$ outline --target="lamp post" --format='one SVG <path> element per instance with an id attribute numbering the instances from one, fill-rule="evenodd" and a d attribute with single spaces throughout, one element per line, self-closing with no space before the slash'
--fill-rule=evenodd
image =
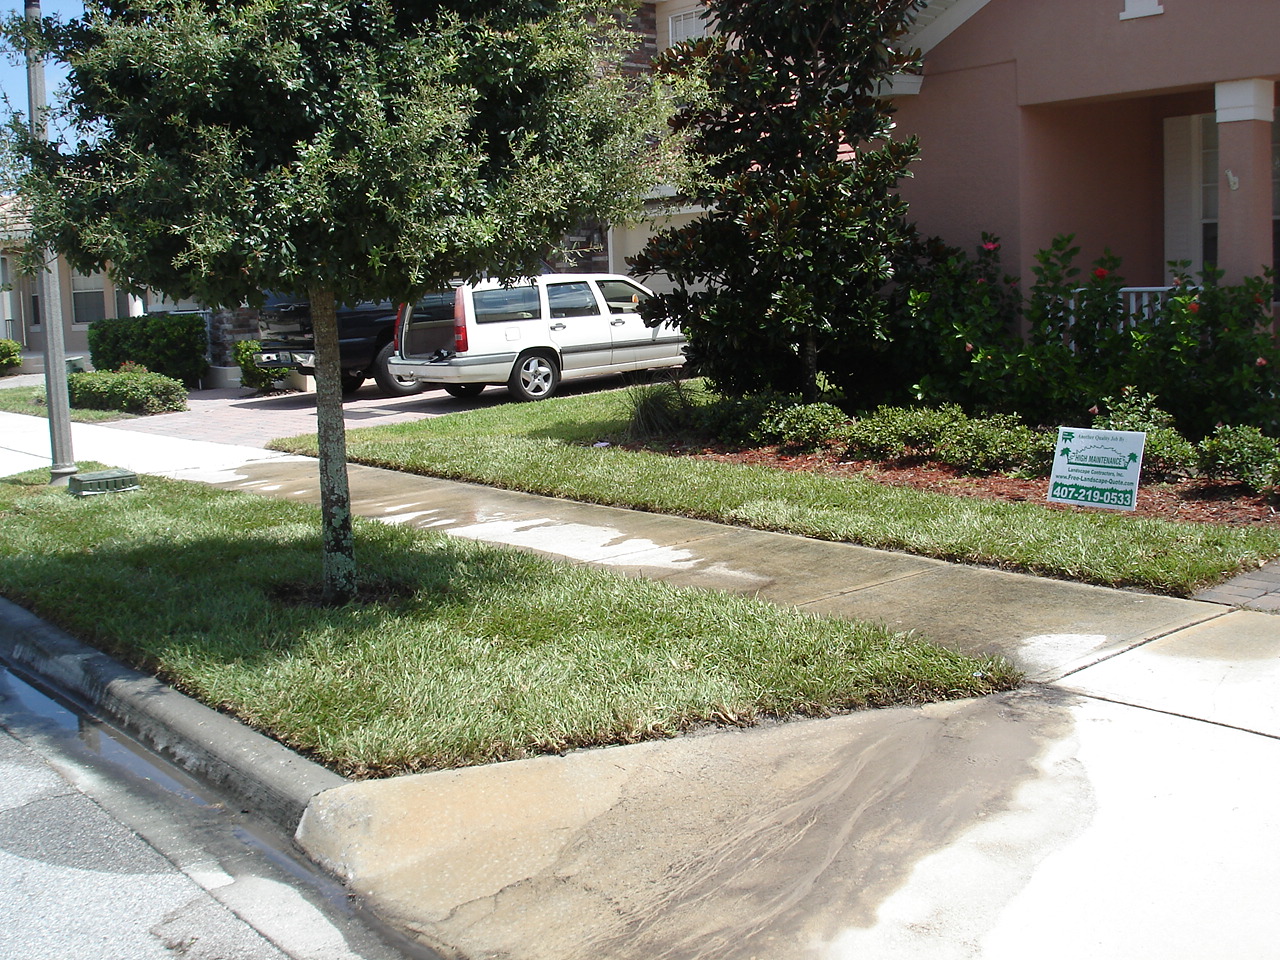
<path id="1" fill-rule="evenodd" d="M 47 406 L 49 418 L 52 454 L 51 485 L 66 486 L 70 476 L 77 472 L 72 449 L 61 296 L 57 256 L 46 248 L 44 254 L 51 267 L 41 271 L 38 278 L 40 303 L 44 330 L 44 358 Z M 26 52 L 30 133 L 34 139 L 47 140 L 44 59 L 39 53 L 29 47 Z M 38 23 L 41 18 L 40 0 L 25 0 L 25 17 L 31 23 Z"/>

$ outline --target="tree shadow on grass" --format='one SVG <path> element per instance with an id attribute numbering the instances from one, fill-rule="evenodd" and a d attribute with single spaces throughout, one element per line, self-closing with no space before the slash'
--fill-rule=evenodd
<path id="1" fill-rule="evenodd" d="M 0 556 L 0 579 L 7 597 L 79 639 L 150 673 L 162 669 L 175 650 L 193 651 L 211 664 L 262 665 L 287 656 L 320 636 L 332 643 L 374 632 L 395 621 L 429 621 L 448 612 L 452 617 L 490 601 L 496 592 L 528 589 L 545 578 L 546 560 L 463 541 L 393 535 L 379 529 L 374 536 L 358 537 L 359 593 L 355 602 L 337 608 L 317 602 L 321 595 L 321 547 L 318 535 L 282 543 L 245 534 L 177 540 L 150 539 L 144 543 L 104 542 L 79 549 Z"/>

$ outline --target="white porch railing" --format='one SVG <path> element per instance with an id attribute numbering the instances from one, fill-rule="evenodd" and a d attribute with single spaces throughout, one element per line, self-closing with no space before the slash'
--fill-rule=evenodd
<path id="1" fill-rule="evenodd" d="M 1132 326 L 1143 320 L 1152 320 L 1158 313 L 1170 293 L 1174 288 L 1170 286 L 1158 287 L 1122 287 L 1119 292 L 1125 303 L 1126 320 L 1123 326 Z"/>
<path id="2" fill-rule="evenodd" d="M 1169 286 L 1157 287 L 1121 287 L 1117 293 L 1122 299 L 1125 308 L 1124 318 L 1119 325 L 1119 329 L 1125 329 L 1133 326 L 1142 321 L 1154 320 L 1174 287 Z M 1068 327 L 1074 325 L 1074 316 L 1075 300 L 1073 296 L 1071 319 L 1068 322 Z M 1077 298 L 1087 288 L 1076 288 L 1073 293 Z"/>

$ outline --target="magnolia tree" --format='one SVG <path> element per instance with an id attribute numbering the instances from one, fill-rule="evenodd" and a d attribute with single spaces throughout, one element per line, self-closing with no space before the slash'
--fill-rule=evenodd
<path id="1" fill-rule="evenodd" d="M 881 96 L 891 76 L 917 66 L 917 53 L 901 48 L 900 37 L 912 21 L 916 0 L 707 0 L 707 12 L 715 35 L 672 48 L 654 64 L 662 76 L 677 78 L 706 74 L 708 100 L 692 102 L 677 115 L 675 127 L 690 134 L 693 149 L 706 159 L 706 180 L 690 197 L 707 210 L 687 225 L 658 232 L 631 265 L 640 274 L 667 273 L 677 288 L 651 307 L 650 320 L 669 315 L 684 326 L 690 338 L 690 355 L 720 388 L 733 392 L 773 389 L 817 399 L 822 350 L 837 347 L 849 333 L 876 332 L 884 315 L 883 289 L 892 279 L 893 254 L 912 234 L 895 187 L 918 152 L 915 139 L 892 140 L 891 104 Z"/>
<path id="2" fill-rule="evenodd" d="M 311 301 L 315 332 L 325 597 L 346 603 L 356 592 L 335 313 L 337 303 L 408 298 L 457 278 L 530 274 L 563 234 L 585 219 L 617 220 L 636 208 L 652 185 L 672 175 L 665 163 L 666 99 L 678 92 L 625 76 L 619 66 L 634 37 L 621 28 L 617 4 L 576 0 L 88 0 L 84 17 L 62 24 L 47 20 L 36 36 L 10 25 L 14 41 L 37 44 L 68 68 L 59 122 L 64 134 L 45 146 L 11 127 L 22 166 L 18 187 L 31 208 L 33 233 L 83 271 L 106 268 L 117 283 L 217 306 L 259 302 L 266 289 L 306 295 Z"/>

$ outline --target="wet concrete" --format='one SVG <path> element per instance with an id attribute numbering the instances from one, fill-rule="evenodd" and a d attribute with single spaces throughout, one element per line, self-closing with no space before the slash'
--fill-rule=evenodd
<path id="1" fill-rule="evenodd" d="M 298 831 L 303 848 L 437 950 L 454 949 L 459 956 L 517 956 L 531 960 L 694 958 L 808 957 L 813 944 L 835 941 L 847 927 L 871 926 L 884 899 L 905 883 L 915 863 L 981 821 L 1008 810 L 1024 783 L 1041 775 L 1038 757 L 1070 724 L 1070 713 L 1056 696 L 1040 692 L 914 709 L 897 709 L 734 732 L 353 785 L 317 797 Z"/>
<path id="2" fill-rule="evenodd" d="M 1153 641 L 1137 650 L 1076 673 L 1065 679 L 1062 686 L 1091 696 L 1131 704 L 1280 738 L 1280 626 L 1273 614 L 1237 610 L 1225 616 Z"/>
<path id="3" fill-rule="evenodd" d="M 877 621 L 897 630 L 913 631 L 967 653 L 1004 655 L 1035 680 L 1051 680 L 1167 633 L 1227 614 L 1219 605 L 1102 588 L 932 560 L 903 554 L 656 514 L 576 503 L 352 465 L 349 470 L 353 509 L 358 515 L 520 548 L 685 586 L 749 594 L 818 614 Z M 205 479 L 225 488 L 314 503 L 319 499 L 314 460 L 286 459 L 245 465 Z"/>

